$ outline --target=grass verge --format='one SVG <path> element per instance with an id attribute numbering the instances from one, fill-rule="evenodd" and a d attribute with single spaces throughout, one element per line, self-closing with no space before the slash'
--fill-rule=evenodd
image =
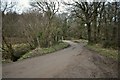
<path id="1" fill-rule="evenodd" d="M 79 40 L 72 40 L 73 42 L 78 43 L 88 43 L 88 40 L 81 39 Z"/>
<path id="2" fill-rule="evenodd" d="M 61 42 L 61 43 L 55 45 L 48 48 L 37 48 L 29 52 L 22 56 L 19 60 L 23 60 L 24 59 L 33 57 L 38 56 L 44 55 L 50 53 L 63 49 L 69 47 L 67 46 L 71 46 L 67 43 L 65 43 Z"/>
<path id="3" fill-rule="evenodd" d="M 30 46 L 28 45 L 30 44 L 25 43 L 22 43 L 18 44 L 13 44 L 12 46 L 14 50 L 14 55 L 16 60 L 22 55 L 31 50 Z M 6 53 L 4 50 L 2 53 L 2 63 L 9 63 L 14 62 L 9 59 L 9 53 Z M 1 51 L 2 51 L 2 50 L 1 49 Z"/>
<path id="4" fill-rule="evenodd" d="M 103 48 L 102 45 L 98 44 L 94 44 L 90 45 L 87 45 L 84 47 L 88 48 L 88 49 L 96 52 L 103 56 L 114 59 L 114 60 L 118 60 L 118 50 L 117 50 L 110 48 Z M 78 43 L 86 43 L 84 44 L 88 43 L 88 40 L 81 39 L 79 40 L 73 40 L 73 42 Z"/>
<path id="5" fill-rule="evenodd" d="M 93 44 L 95 45 L 86 45 L 85 47 L 89 48 L 88 49 L 96 52 L 103 56 L 114 59 L 114 60 L 118 60 L 118 50 L 115 50 L 111 48 L 112 49 L 108 48 L 103 48 L 102 45 L 98 44 Z"/>

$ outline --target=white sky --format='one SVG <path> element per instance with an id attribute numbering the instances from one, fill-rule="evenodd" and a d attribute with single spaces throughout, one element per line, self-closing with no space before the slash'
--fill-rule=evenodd
<path id="1" fill-rule="evenodd" d="M 30 1 L 43 1 L 41 0 L 2 0 L 2 2 L 7 2 L 5 1 L 10 2 L 14 2 L 18 4 L 12 9 L 18 13 L 21 13 L 25 11 L 31 7 L 29 4 Z M 68 2 L 72 2 L 72 0 L 50 0 L 51 1 L 59 1 L 61 3 L 60 6 L 59 13 L 63 12 L 64 10 L 65 12 L 65 7 L 62 3 L 63 1 Z M 42 0 L 44 1 L 46 1 L 44 0 Z M 47 2 L 48 0 L 46 0 Z"/>
<path id="2" fill-rule="evenodd" d="M 26 10 L 30 8 L 29 2 L 32 1 L 32 0 L 1 0 L 4 1 L 12 2 L 10 1 L 15 2 L 17 2 L 17 4 L 15 8 L 15 10 L 19 13 L 21 13 Z M 62 4 L 60 4 L 60 11 L 64 11 L 65 10 L 65 6 Z M 56 0 L 59 1 L 60 3 L 64 1 L 66 2 L 70 2 L 70 3 L 74 0 Z M 115 1 L 113 0 L 108 0 L 111 1 Z M 93 0 L 89 0 L 87 1 L 91 1 Z M 41 1 L 43 0 L 38 0 Z M 55 0 L 51 0 L 54 1 L 55 1 Z M 83 1 L 85 0 L 80 0 Z M 103 1 L 105 0 L 100 0 Z M 95 0 L 97 1 L 99 0 Z M 117 0 L 119 1 L 120 1 L 120 0 Z M 33 0 L 34 1 L 36 0 Z"/>
<path id="3" fill-rule="evenodd" d="M 17 12 L 21 13 L 25 10 L 29 8 L 30 7 L 29 2 L 29 0 L 17 0 L 18 3 L 16 7 L 19 11 Z"/>
<path id="4" fill-rule="evenodd" d="M 30 1 L 32 1 L 32 0 L 17 0 L 19 2 L 17 6 L 19 6 L 17 8 L 20 8 L 20 11 L 19 12 L 21 12 L 24 11 L 25 9 L 28 9 L 31 6 L 29 4 Z M 60 4 L 60 11 L 64 11 L 65 10 L 65 6 L 62 5 L 62 4 Z M 57 0 L 60 1 L 60 3 L 61 3 L 62 1 L 68 1 L 68 0 Z M 51 0 L 51 1 L 55 1 L 55 0 Z M 42 1 L 42 0 L 39 0 L 39 1 Z M 35 0 L 33 0 L 34 2 Z M 47 1 L 47 0 L 46 0 Z M 70 0 L 69 0 L 70 1 Z"/>
<path id="5" fill-rule="evenodd" d="M 8 5 L 9 3 L 10 6 L 11 3 L 11 2 L 16 5 L 14 7 L 12 10 L 18 12 L 18 13 L 22 13 L 22 12 L 30 7 L 29 2 L 29 0 L 2 0 L 1 2 L 2 4 L 1 9 L 4 9 L 6 1 Z M 8 7 L 9 7 L 9 6 L 8 6 Z"/>

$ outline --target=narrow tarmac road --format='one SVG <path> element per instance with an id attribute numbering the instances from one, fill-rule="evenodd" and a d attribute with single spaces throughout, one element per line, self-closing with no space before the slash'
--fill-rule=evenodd
<path id="1" fill-rule="evenodd" d="M 65 49 L 49 54 L 41 56 L 40 56 L 33 58 L 25 59 L 25 60 L 12 63 L 8 64 L 3 64 L 3 78 L 95 78 L 93 77 L 100 78 L 116 78 L 118 74 L 117 73 L 117 62 L 114 61 L 110 59 L 108 59 L 95 53 L 95 52 L 90 51 L 83 46 L 86 44 L 80 43 L 76 43 L 69 41 L 65 41 L 67 42 L 72 46 L 70 47 Z"/>

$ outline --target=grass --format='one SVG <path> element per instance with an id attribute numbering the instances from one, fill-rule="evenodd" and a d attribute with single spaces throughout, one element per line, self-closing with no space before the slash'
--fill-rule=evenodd
<path id="1" fill-rule="evenodd" d="M 48 48 L 37 48 L 29 52 L 22 56 L 19 60 L 23 60 L 24 59 L 33 57 L 38 56 L 44 55 L 50 53 L 60 50 L 69 46 L 69 44 L 67 43 L 62 43 L 64 42 L 57 44 Z"/>
<path id="2" fill-rule="evenodd" d="M 9 59 L 2 59 L 2 62 L 0 62 L 4 64 L 5 63 L 9 63 L 13 62 Z"/>
<path id="3" fill-rule="evenodd" d="M 79 40 L 72 40 L 73 42 L 78 43 L 88 43 L 88 40 L 81 39 Z"/>
<path id="4" fill-rule="evenodd" d="M 30 44 L 26 44 L 22 43 L 24 44 L 15 44 L 13 47 L 15 51 L 14 55 L 19 56 L 20 56 L 26 53 L 27 51 L 28 53 L 31 49 L 29 45 Z"/>
<path id="5" fill-rule="evenodd" d="M 17 57 L 19 57 L 24 54 L 30 50 L 31 50 L 29 44 L 25 43 L 20 43 L 22 44 L 16 44 L 12 45 L 12 46 L 14 50 L 14 55 Z M 9 54 L 4 52 L 1 53 L 5 56 L 3 56 L 4 58 L 2 58 L 2 63 L 8 63 L 13 62 L 9 59 L 4 59 L 6 55 L 6 57 L 10 55 Z"/>
<path id="6" fill-rule="evenodd" d="M 14 50 L 21 50 L 19 49 L 24 48 L 29 47 L 29 45 L 25 43 L 20 43 L 22 44 L 14 44 L 13 46 Z"/>
<path id="7" fill-rule="evenodd" d="M 96 52 L 103 56 L 111 58 L 115 60 L 118 60 L 118 50 L 117 50 L 110 48 L 103 48 L 102 45 L 98 44 L 94 44 L 90 45 L 86 45 L 85 47 L 89 48 L 88 49 Z M 79 40 L 73 40 L 73 42 L 80 43 L 88 43 L 88 41 L 86 40 L 81 39 Z"/>
<path id="8" fill-rule="evenodd" d="M 102 45 L 98 44 L 93 44 L 95 45 L 86 45 L 87 48 L 100 54 L 101 55 L 111 58 L 115 60 L 118 60 L 118 50 L 117 50 L 110 48 L 103 48 Z"/>

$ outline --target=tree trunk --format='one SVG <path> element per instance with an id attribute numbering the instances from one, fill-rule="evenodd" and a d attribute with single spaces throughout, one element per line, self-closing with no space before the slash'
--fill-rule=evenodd
<path id="1" fill-rule="evenodd" d="M 88 29 L 87 27 L 88 31 L 88 44 L 91 44 L 92 43 L 91 34 L 91 27 L 89 22 L 87 25 Z"/>
<path id="2" fill-rule="evenodd" d="M 114 10 L 115 8 L 114 14 L 115 18 L 114 16 L 115 20 L 114 18 L 114 23 L 112 35 L 112 41 L 113 45 L 112 43 L 113 47 L 118 47 L 116 46 L 117 44 L 117 24 L 116 26 L 117 22 L 116 23 L 117 19 L 117 16 L 116 18 L 117 14 L 117 2 L 115 2 L 115 6 Z"/>
<path id="3" fill-rule="evenodd" d="M 108 28 L 107 17 L 108 13 L 107 16 L 105 13 L 105 32 L 104 30 L 105 34 L 104 32 L 105 41 L 103 46 L 104 48 L 108 47 L 109 43 L 109 41 L 108 37 L 109 39 L 108 34 Z"/>
<path id="4" fill-rule="evenodd" d="M 97 33 L 96 35 L 97 31 L 97 7 L 96 9 L 97 5 L 95 2 L 94 7 L 95 10 L 93 14 L 94 19 L 93 23 L 94 25 L 93 24 L 94 28 L 94 43 L 97 43 Z"/>
<path id="5" fill-rule="evenodd" d="M 37 39 L 38 47 L 40 47 L 40 42 L 38 36 Z"/>

